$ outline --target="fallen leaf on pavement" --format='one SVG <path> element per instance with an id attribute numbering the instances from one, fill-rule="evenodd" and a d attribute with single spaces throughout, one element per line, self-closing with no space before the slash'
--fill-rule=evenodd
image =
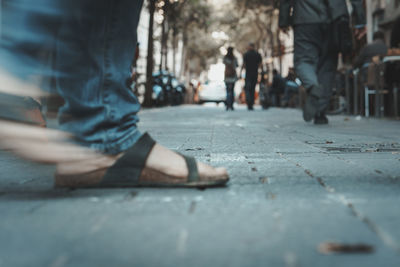
<path id="1" fill-rule="evenodd" d="M 325 243 L 321 243 L 318 247 L 318 251 L 323 254 L 344 253 L 372 253 L 375 251 L 374 250 L 373 246 L 366 244 L 361 244 L 363 243 L 357 244 L 348 244 L 329 242 L 323 242 Z"/>
<path id="2" fill-rule="evenodd" d="M 187 148 L 189 149 L 185 149 L 185 151 L 200 151 L 205 149 L 203 148 Z"/>

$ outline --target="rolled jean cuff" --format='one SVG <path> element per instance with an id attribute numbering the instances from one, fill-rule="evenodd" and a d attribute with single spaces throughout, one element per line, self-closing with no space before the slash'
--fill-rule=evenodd
<path id="1" fill-rule="evenodd" d="M 131 134 L 127 137 L 122 140 L 118 141 L 114 143 L 105 144 L 93 143 L 95 144 L 82 143 L 78 143 L 81 145 L 90 147 L 91 149 L 99 151 L 105 154 L 114 155 L 116 155 L 125 151 L 134 145 L 135 145 L 138 140 L 142 137 L 143 133 L 139 132 L 141 131 L 136 130 Z"/>

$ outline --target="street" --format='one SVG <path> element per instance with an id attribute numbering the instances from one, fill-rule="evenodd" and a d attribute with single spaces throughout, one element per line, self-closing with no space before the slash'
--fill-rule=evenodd
<path id="1" fill-rule="evenodd" d="M 241 105 L 233 112 L 226 112 L 223 106 L 207 105 L 201 106 L 186 106 L 144 110 L 140 114 L 139 128 L 150 133 L 161 144 L 215 166 L 226 166 L 231 178 L 227 187 L 206 190 L 145 188 L 86 190 L 53 189 L 53 166 L 43 166 L 20 160 L 5 151 L 0 151 L 0 267 L 84 267 L 93 266 L 100 267 L 139 266 L 204 267 L 225 266 L 229 267 L 302 266 L 364 266 L 400 266 L 400 122 L 395 120 L 358 118 L 354 116 L 330 116 L 330 125 L 320 126 L 305 123 L 299 109 L 276 109 L 248 111 Z M 370 247 L 372 251 L 324 254 L 321 248 L 327 241 L 349 246 L 360 244 Z"/>

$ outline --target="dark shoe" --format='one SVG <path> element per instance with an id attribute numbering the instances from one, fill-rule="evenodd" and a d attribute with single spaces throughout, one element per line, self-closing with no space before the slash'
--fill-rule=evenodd
<path id="1" fill-rule="evenodd" d="M 329 123 L 329 120 L 328 119 L 324 113 L 319 113 L 321 114 L 317 114 L 314 119 L 314 124 L 319 125 L 324 125 Z"/>
<path id="2" fill-rule="evenodd" d="M 305 104 L 303 108 L 303 119 L 307 122 L 311 121 L 315 117 L 318 110 L 318 98 L 310 94 L 310 95 L 307 96 Z"/>
<path id="3" fill-rule="evenodd" d="M 153 169 L 145 167 L 146 160 L 155 144 L 155 142 L 148 134 L 144 134 L 134 146 L 127 150 L 125 154 L 120 158 L 116 162 L 111 168 L 94 171 L 89 173 L 73 175 L 65 175 L 55 174 L 55 187 L 78 188 L 113 188 L 136 187 L 202 187 L 210 187 L 223 186 L 227 183 L 229 179 L 228 175 L 217 177 L 204 177 L 200 176 L 197 167 L 197 163 L 193 158 L 182 155 L 186 162 L 189 174 L 186 180 L 182 182 L 182 178 L 169 175 Z"/>

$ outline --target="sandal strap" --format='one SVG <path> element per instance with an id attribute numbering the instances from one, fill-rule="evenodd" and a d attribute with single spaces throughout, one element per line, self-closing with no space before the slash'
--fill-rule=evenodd
<path id="1" fill-rule="evenodd" d="M 196 160 L 192 157 L 184 155 L 182 155 L 186 162 L 186 163 L 188 170 L 188 182 L 196 182 L 200 180 L 200 176 L 199 174 Z"/>
<path id="2" fill-rule="evenodd" d="M 119 159 L 117 161 L 113 166 L 108 169 L 106 174 L 101 182 L 102 185 L 109 184 L 116 184 L 137 183 L 139 179 L 148 157 L 156 142 L 152 139 L 148 133 L 144 133 L 139 139 L 131 148 L 127 150 L 123 156 Z"/>

